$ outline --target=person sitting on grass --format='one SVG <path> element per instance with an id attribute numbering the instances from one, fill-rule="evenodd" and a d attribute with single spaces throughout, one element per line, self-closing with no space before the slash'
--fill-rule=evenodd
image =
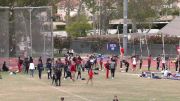
<path id="1" fill-rule="evenodd" d="M 166 78 L 170 78 L 171 74 L 172 76 L 171 71 L 167 70 L 169 69 L 167 67 L 166 70 L 165 69 L 163 77 Z"/>
<path id="2" fill-rule="evenodd" d="M 9 68 L 7 66 L 5 60 L 2 67 L 3 72 L 4 71 L 9 71 Z"/>
<path id="3" fill-rule="evenodd" d="M 140 76 L 141 77 L 147 78 L 147 76 L 146 72 L 142 72 Z"/>

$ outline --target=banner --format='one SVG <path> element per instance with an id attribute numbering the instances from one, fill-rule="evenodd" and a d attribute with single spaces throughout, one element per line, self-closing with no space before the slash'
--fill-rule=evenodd
<path id="1" fill-rule="evenodd" d="M 118 45 L 115 43 L 108 43 L 107 46 L 107 50 L 110 51 L 118 51 Z"/>

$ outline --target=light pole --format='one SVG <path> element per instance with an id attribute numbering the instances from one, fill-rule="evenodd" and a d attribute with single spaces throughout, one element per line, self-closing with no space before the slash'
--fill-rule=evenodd
<path id="1" fill-rule="evenodd" d="M 123 17 L 124 21 L 123 26 L 123 47 L 125 51 L 125 53 L 123 54 L 127 55 L 127 42 L 128 44 L 127 32 L 128 24 L 127 24 L 128 10 L 128 0 L 124 0 L 123 3 Z"/>
<path id="2" fill-rule="evenodd" d="M 101 0 L 99 0 L 99 35 L 101 35 Z"/>
<path id="3" fill-rule="evenodd" d="M 32 14 L 32 10 L 34 9 L 30 8 L 29 11 L 30 16 L 29 17 L 30 23 L 29 21 L 30 25 L 29 23 L 30 35 L 30 55 L 32 58 L 32 20 L 31 22 L 32 18 L 31 19 L 32 15 L 30 14 Z"/>
<path id="4" fill-rule="evenodd" d="M 51 15 L 51 21 L 50 19 L 51 25 L 50 23 L 51 27 L 50 25 L 51 31 L 51 36 L 52 40 L 51 38 L 52 44 L 52 58 L 54 58 L 54 42 L 53 29 L 53 15 L 52 6 L 50 6 L 50 10 L 51 14 L 50 17 Z"/>

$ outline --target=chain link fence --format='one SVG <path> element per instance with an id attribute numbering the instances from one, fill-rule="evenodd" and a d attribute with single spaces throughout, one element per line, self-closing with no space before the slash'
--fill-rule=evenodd
<path id="1" fill-rule="evenodd" d="M 53 57 L 53 38 L 52 17 L 52 7 L 48 6 L 43 6 L 45 7 L 16 7 L 12 8 L 4 7 L 0 7 L 0 34 L 2 39 L 0 41 L 0 51 L 1 49 L 0 57 L 7 58 L 11 59 L 19 57 L 24 58 L 30 56 L 34 58 L 40 57 L 41 56 L 45 62 L 45 59 L 49 57 Z M 10 61 L 10 65 L 13 65 L 13 61 Z"/>
<path id="2" fill-rule="evenodd" d="M 79 40 L 75 40 L 71 42 L 70 47 L 72 50 L 73 48 L 75 52 L 79 54 L 84 54 L 88 53 L 93 54 L 91 53 L 108 54 L 114 54 L 118 55 L 120 54 L 119 52 L 119 48 L 118 49 L 114 51 L 108 51 L 107 48 L 107 44 L 110 42 L 105 42 L 101 43 L 97 41 L 89 41 Z M 147 46 L 146 44 L 142 44 L 142 53 L 141 53 L 140 49 L 140 45 L 138 44 L 128 43 L 127 52 L 127 56 L 131 56 L 135 54 L 139 55 L 143 54 L 142 55 L 143 57 L 147 57 L 148 55 Z M 162 54 L 163 48 L 162 44 L 148 44 L 149 49 L 150 53 L 153 57 L 157 57 L 158 55 Z M 165 44 L 165 51 L 166 55 L 172 57 L 176 57 L 177 55 L 176 46 L 178 46 L 178 44 Z M 118 45 L 118 48 L 119 46 L 118 43 L 114 43 Z"/>
<path id="3" fill-rule="evenodd" d="M 0 7 L 0 66 L 2 66 L 3 62 L 8 60 L 9 54 L 9 8 L 7 7 Z"/>

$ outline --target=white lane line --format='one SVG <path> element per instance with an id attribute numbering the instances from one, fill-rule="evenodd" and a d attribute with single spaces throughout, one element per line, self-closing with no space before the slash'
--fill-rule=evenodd
<path id="1" fill-rule="evenodd" d="M 44 82 L 38 82 L 39 83 L 43 85 L 48 86 L 59 91 L 73 96 L 81 99 L 85 101 L 93 101 L 86 98 L 76 94 L 74 94 L 65 90 L 64 88 L 64 91 L 61 87 L 61 89 L 53 86 L 50 86 Z M 26 78 L 27 80 L 31 80 L 35 81 L 35 78 L 29 79 L 25 77 Z M 24 77 L 24 76 L 21 75 L 21 77 Z M 37 78 L 36 81 L 37 82 Z"/>

